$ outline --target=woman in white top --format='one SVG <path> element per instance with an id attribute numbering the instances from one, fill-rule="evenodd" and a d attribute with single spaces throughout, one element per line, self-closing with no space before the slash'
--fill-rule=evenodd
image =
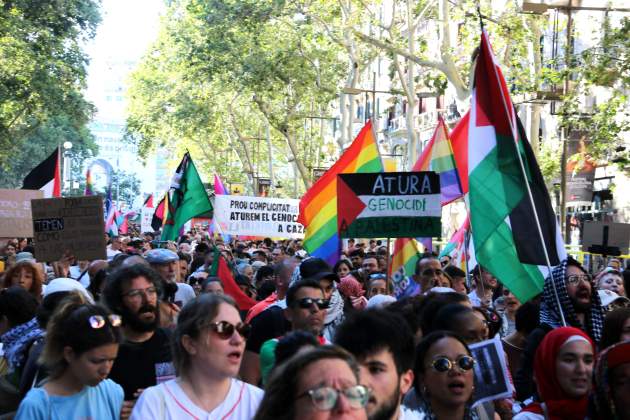
<path id="1" fill-rule="evenodd" d="M 263 396 L 263 390 L 235 379 L 240 367 L 249 326 L 242 322 L 236 304 L 228 295 L 204 294 L 188 302 L 180 312 L 174 336 L 174 347 L 173 360 L 177 373 L 177 378 L 149 388 L 142 393 L 131 414 L 131 419 L 248 419 L 253 418 Z"/>

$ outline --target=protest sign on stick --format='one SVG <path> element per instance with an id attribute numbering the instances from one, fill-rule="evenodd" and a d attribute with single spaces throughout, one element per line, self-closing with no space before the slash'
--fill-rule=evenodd
<path id="1" fill-rule="evenodd" d="M 337 188 L 337 197 L 338 229 L 340 237 L 364 237 L 368 238 L 383 237 L 437 237 L 441 235 L 441 212 L 440 179 L 436 172 L 394 172 L 392 173 L 363 173 L 338 175 Z"/>
<path id="2" fill-rule="evenodd" d="M 292 199 L 269 198 L 226 195 L 216 195 L 214 199 L 214 217 L 220 228 L 222 234 L 233 235 L 262 236 L 266 237 L 299 239 L 304 237 L 304 227 L 297 222 L 299 201 Z"/>
<path id="3" fill-rule="evenodd" d="M 0 189 L 0 238 L 33 237 L 33 227 L 31 211 L 31 199 L 43 198 L 43 191 L 37 190 L 22 190 Z"/>
<path id="4" fill-rule="evenodd" d="M 73 197 L 31 200 L 32 208 L 35 252 L 37 260 L 47 262 L 59 260 L 65 253 L 70 253 L 80 260 L 106 259 L 103 209 L 102 196 L 87 196 L 85 197 Z"/>

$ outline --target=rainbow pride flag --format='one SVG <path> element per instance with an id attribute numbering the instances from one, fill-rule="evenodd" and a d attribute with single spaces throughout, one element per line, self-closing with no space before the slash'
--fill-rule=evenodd
<path id="1" fill-rule="evenodd" d="M 420 287 L 410 276 L 414 274 L 416 265 L 421 254 L 418 241 L 412 238 L 397 238 L 394 243 L 394 250 L 392 256 L 392 261 L 390 265 L 390 271 L 389 275 L 393 283 L 395 296 L 398 298 L 417 295 L 420 291 Z"/>
<path id="2" fill-rule="evenodd" d="M 84 194 L 85 196 L 89 196 L 94 195 L 93 186 L 93 182 L 90 169 L 88 169 L 86 173 L 86 184 Z"/>
<path id="3" fill-rule="evenodd" d="M 298 221 L 306 228 L 304 246 L 311 256 L 322 258 L 332 265 L 340 258 L 340 241 L 337 229 L 337 175 L 344 173 L 360 173 L 383 172 L 384 168 L 378 149 L 372 127 L 372 122 L 368 121 L 350 146 L 330 169 L 307 191 L 300 201 Z"/>
<path id="4" fill-rule="evenodd" d="M 441 201 L 443 206 L 463 196 L 461 185 L 453 152 L 448 134 L 447 128 L 441 116 L 438 116 L 438 123 L 431 139 L 418 160 L 413 167 L 411 171 L 433 171 L 438 173 L 440 177 L 441 195 Z"/>
<path id="5" fill-rule="evenodd" d="M 465 271 L 466 271 L 466 252 L 465 248 L 467 245 L 466 236 L 470 231 L 470 218 L 467 216 L 460 228 L 454 233 L 449 241 L 442 250 L 439 255 L 439 258 L 446 256 L 450 256 L 452 260 L 452 264 Z"/>

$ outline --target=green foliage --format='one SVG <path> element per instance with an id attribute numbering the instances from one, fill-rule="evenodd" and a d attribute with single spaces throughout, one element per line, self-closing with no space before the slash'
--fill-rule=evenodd
<path id="1" fill-rule="evenodd" d="M 343 66 L 339 59 L 339 49 L 324 36 L 320 28 L 306 21 L 297 23 L 292 20 L 295 10 L 278 1 L 211 1 L 184 0 L 171 3 L 158 40 L 131 78 L 129 116 L 127 123 L 129 136 L 137 139 L 141 153 L 145 154 L 158 143 L 177 149 L 187 148 L 200 152 L 200 167 L 209 171 L 216 171 L 229 180 L 239 181 L 244 178 L 237 168 L 224 160 L 235 152 L 250 178 L 263 161 L 269 161 L 253 154 L 269 155 L 266 143 L 255 145 L 248 139 L 265 133 L 266 119 L 271 123 L 274 163 L 278 164 L 291 158 L 308 169 L 318 157 L 307 145 L 299 145 L 298 138 L 304 138 L 304 119 L 325 109 L 335 97 L 337 84 L 343 74 Z M 303 178 L 305 185 L 310 180 Z"/>
<path id="2" fill-rule="evenodd" d="M 543 176 L 546 182 L 548 187 L 551 187 L 553 182 L 560 180 L 561 156 L 562 151 L 559 143 L 549 142 L 543 142 L 537 155 L 537 160 Z"/>
<path id="3" fill-rule="evenodd" d="M 72 152 L 74 162 L 82 162 L 97 152 L 97 147 L 91 134 L 85 126 L 75 126 L 72 118 L 65 115 L 55 115 L 38 127 L 21 142 L 20 147 L 16 147 L 11 153 L 6 169 L 0 170 L 0 184 L 5 188 L 20 188 L 24 177 L 36 166 L 51 154 L 54 149 L 66 141 L 70 141 L 73 145 Z M 82 177 L 79 173 L 81 165 L 75 165 L 77 170 L 73 172 L 73 179 L 78 179 Z"/>
<path id="4" fill-rule="evenodd" d="M 11 161 L 24 145 L 24 139 L 50 118 L 58 115 L 68 119 L 70 126 L 81 127 L 86 123 L 93 110 L 83 97 L 81 91 L 85 86 L 85 79 L 87 58 L 81 49 L 81 44 L 94 35 L 95 28 L 100 20 L 98 4 L 95 0 L 17 0 L 13 1 L 0 1 L 0 166 L 4 170 L 13 165 Z"/>

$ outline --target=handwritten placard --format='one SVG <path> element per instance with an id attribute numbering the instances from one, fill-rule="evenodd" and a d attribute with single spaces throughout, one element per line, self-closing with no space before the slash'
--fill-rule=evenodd
<path id="1" fill-rule="evenodd" d="M 39 199 L 31 201 L 32 210 L 35 252 L 37 260 L 49 262 L 58 260 L 66 253 L 70 253 L 78 259 L 83 260 L 106 259 L 106 253 L 105 246 L 103 209 L 102 196 L 87 196 L 85 197 L 78 197 Z"/>

